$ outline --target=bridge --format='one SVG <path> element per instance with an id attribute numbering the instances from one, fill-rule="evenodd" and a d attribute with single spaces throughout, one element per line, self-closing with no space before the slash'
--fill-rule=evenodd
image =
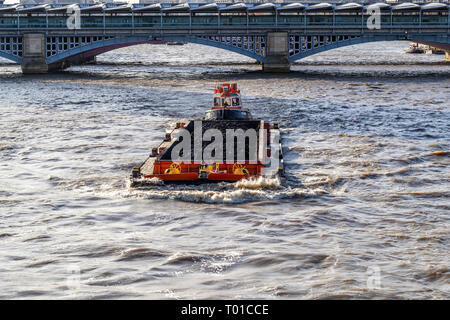
<path id="1" fill-rule="evenodd" d="M 446 59 L 450 59 L 450 3 L 402 3 L 398 4 L 378 3 L 367 4 L 357 3 L 265 3 L 185 3 L 179 4 L 163 3 L 141 4 L 76 4 L 0 5 L 0 56 L 21 64 L 23 73 L 44 73 L 89 61 L 99 54 L 123 47 L 139 44 L 173 42 L 193 43 L 221 48 L 250 57 L 262 63 L 264 72 L 288 72 L 292 62 L 320 52 L 345 46 L 376 41 L 391 41 L 406 40 L 427 44 L 446 51 Z"/>

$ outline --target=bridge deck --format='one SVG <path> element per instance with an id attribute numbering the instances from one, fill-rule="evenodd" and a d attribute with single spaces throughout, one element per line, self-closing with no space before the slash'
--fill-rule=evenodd
<path id="1" fill-rule="evenodd" d="M 156 4 L 151 6 L 142 4 L 124 5 L 111 4 L 103 5 L 73 5 L 69 6 L 55 5 L 35 5 L 17 6 L 0 5 L 0 30 L 61 30 L 74 29 L 92 30 L 145 29 L 149 30 L 158 29 L 200 29 L 204 30 L 217 29 L 223 30 L 244 29 L 280 29 L 343 28 L 357 27 L 366 28 L 371 17 L 378 15 L 380 28 L 410 28 L 415 27 L 427 29 L 435 27 L 446 27 L 450 30 L 450 4 L 438 3 L 422 5 L 410 4 L 391 5 L 387 4 L 368 5 L 360 4 L 328 5 L 289 4 L 279 3 L 273 4 L 267 3 L 262 5 L 241 3 L 233 5 L 199 3 L 201 4 Z"/>

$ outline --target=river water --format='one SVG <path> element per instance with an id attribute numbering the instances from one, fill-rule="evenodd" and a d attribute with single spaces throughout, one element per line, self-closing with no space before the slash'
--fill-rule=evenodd
<path id="1" fill-rule="evenodd" d="M 61 299 L 206 299 L 219 298 L 316 299 L 344 298 L 379 299 L 450 299 L 449 244 L 450 201 L 450 65 L 443 62 L 443 56 L 408 55 L 401 52 L 409 46 L 406 42 L 361 44 L 326 52 L 297 62 L 288 75 L 270 75 L 259 72 L 261 67 L 248 58 L 218 49 L 191 44 L 182 46 L 146 45 L 125 48 L 101 55 L 96 65 L 73 67 L 61 73 L 38 76 L 22 76 L 19 67 L 4 60 L 0 68 L 0 299 L 40 298 Z M 129 189 L 128 177 L 132 167 L 141 163 L 179 119 L 201 117 L 211 104 L 214 85 L 218 82 L 236 81 L 240 87 L 244 103 L 258 118 L 280 122 L 288 182 L 283 184 L 276 180 L 263 180 L 227 185 L 191 187 L 156 187 L 143 190 Z"/>

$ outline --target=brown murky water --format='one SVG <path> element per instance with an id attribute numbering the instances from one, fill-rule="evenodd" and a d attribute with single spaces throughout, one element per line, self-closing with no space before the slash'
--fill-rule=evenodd
<path id="1" fill-rule="evenodd" d="M 450 290 L 449 254 L 450 188 L 450 65 L 443 63 L 443 56 L 409 55 L 400 53 L 409 45 L 401 42 L 362 45 L 331 51 L 300 61 L 290 75 L 267 75 L 259 72 L 260 67 L 247 58 L 216 49 L 193 45 L 130 47 L 99 56 L 97 65 L 78 67 L 54 75 L 22 77 L 16 65 L 3 64 L 0 68 L 0 214 L 0 298 L 156 298 L 277 298 L 300 299 L 339 298 L 448 299 Z M 281 124 L 288 182 L 284 184 L 271 180 L 214 186 L 172 187 L 157 186 L 148 190 L 130 190 L 127 180 L 131 168 L 145 159 L 151 147 L 157 145 L 178 119 L 200 117 L 209 106 L 215 81 L 239 82 L 245 105 L 257 116 Z"/>

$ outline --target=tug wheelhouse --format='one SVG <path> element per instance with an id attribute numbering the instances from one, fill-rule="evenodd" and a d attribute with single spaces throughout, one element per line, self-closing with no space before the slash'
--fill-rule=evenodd
<path id="1" fill-rule="evenodd" d="M 231 84 L 227 84 L 217 85 L 215 91 L 213 103 L 213 107 L 206 112 L 206 120 L 218 120 L 222 119 L 233 120 L 251 120 L 251 115 L 248 109 L 242 107 L 241 103 L 240 90 L 237 89 L 237 84 L 233 83 Z"/>

